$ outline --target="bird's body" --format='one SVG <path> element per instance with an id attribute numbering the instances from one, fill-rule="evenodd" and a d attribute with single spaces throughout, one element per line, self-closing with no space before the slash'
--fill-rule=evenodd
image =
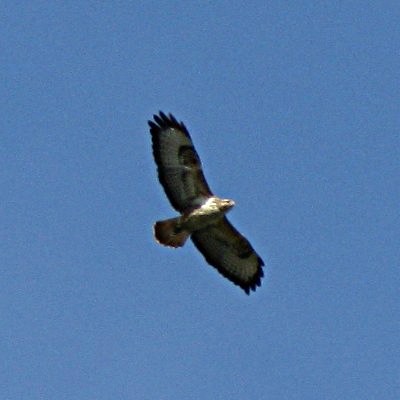
<path id="1" fill-rule="evenodd" d="M 178 217 L 163 221 L 156 222 L 154 228 L 155 239 L 161 244 L 172 247 L 182 247 L 189 235 L 196 231 L 204 229 L 219 222 L 234 204 L 233 200 L 224 199 L 220 199 L 214 196 L 209 198 L 201 205 L 190 210 Z"/>
<path id="2" fill-rule="evenodd" d="M 200 229 L 203 229 L 210 225 L 214 224 L 223 218 L 223 217 L 234 205 L 233 200 L 225 199 L 221 199 L 217 197 L 210 197 L 204 204 L 199 207 L 195 208 L 190 212 L 181 216 L 181 223 L 183 228 L 193 232 Z"/>

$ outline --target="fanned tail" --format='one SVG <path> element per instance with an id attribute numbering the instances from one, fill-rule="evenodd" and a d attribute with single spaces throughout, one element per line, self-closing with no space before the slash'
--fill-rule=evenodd
<path id="1" fill-rule="evenodd" d="M 179 229 L 178 224 L 180 217 L 175 218 L 169 219 L 162 221 L 157 221 L 154 225 L 154 235 L 157 242 L 163 245 L 172 247 L 176 248 L 178 247 L 182 247 L 185 243 L 191 232 L 184 231 Z"/>

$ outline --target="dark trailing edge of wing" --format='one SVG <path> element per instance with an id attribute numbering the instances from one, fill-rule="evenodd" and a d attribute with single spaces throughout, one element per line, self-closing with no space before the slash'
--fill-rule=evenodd
<path id="1" fill-rule="evenodd" d="M 236 276 L 230 273 L 225 269 L 221 266 L 219 261 L 211 257 L 211 253 L 206 250 L 202 245 L 200 241 L 196 240 L 195 233 L 191 235 L 191 239 L 194 244 L 204 257 L 207 262 L 211 265 L 216 268 L 221 275 L 228 279 L 236 285 L 243 289 L 248 296 L 251 290 L 255 291 L 257 287 L 261 287 L 261 279 L 263 278 L 264 274 L 262 267 L 264 266 L 263 260 L 257 255 L 258 264 L 257 273 L 250 282 L 245 282 L 242 281 Z"/>

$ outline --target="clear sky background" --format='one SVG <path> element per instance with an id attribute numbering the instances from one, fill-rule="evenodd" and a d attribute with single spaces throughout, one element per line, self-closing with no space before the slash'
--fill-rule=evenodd
<path id="1" fill-rule="evenodd" d="M 400 399 L 399 249 L 400 5 L 398 1 L 312 1 L 188 2 L 184 1 L 100 2 L 5 1 L 1 3 L 0 234 L 1 277 L 0 282 L 0 398 L 9 400 L 202 399 Z M 251 242 L 266 263 L 263 286 L 249 296 L 208 266 L 191 242 L 179 251 L 158 246 L 152 238 L 152 222 L 176 215 L 157 180 L 147 122 L 159 110 L 172 113 L 187 125 L 200 155 L 209 184 L 216 194 L 237 201 L 229 219 Z"/>

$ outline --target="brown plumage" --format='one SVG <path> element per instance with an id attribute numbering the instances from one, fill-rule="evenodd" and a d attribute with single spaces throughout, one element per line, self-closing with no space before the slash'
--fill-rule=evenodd
<path id="1" fill-rule="evenodd" d="M 247 294 L 261 284 L 263 261 L 254 250 L 248 240 L 237 231 L 230 223 L 225 215 L 235 204 L 232 200 L 219 198 L 212 193 L 204 177 L 200 159 L 195 149 L 188 131 L 183 123 L 176 120 L 171 114 L 167 115 L 161 112 L 154 116 L 154 121 L 148 121 L 152 138 L 153 153 L 157 168 L 159 179 L 172 205 L 182 215 L 178 217 L 156 222 L 154 226 L 154 234 L 157 241 L 161 244 L 175 248 L 183 246 L 189 236 L 208 263 L 215 267 L 221 274 L 243 289 Z"/>
<path id="2" fill-rule="evenodd" d="M 161 221 L 157 221 L 154 225 L 154 235 L 158 243 L 168 246 L 177 248 L 183 246 L 190 235 L 191 232 L 179 228 L 179 223 L 180 217 L 175 217 L 177 218 L 173 218 Z"/>

